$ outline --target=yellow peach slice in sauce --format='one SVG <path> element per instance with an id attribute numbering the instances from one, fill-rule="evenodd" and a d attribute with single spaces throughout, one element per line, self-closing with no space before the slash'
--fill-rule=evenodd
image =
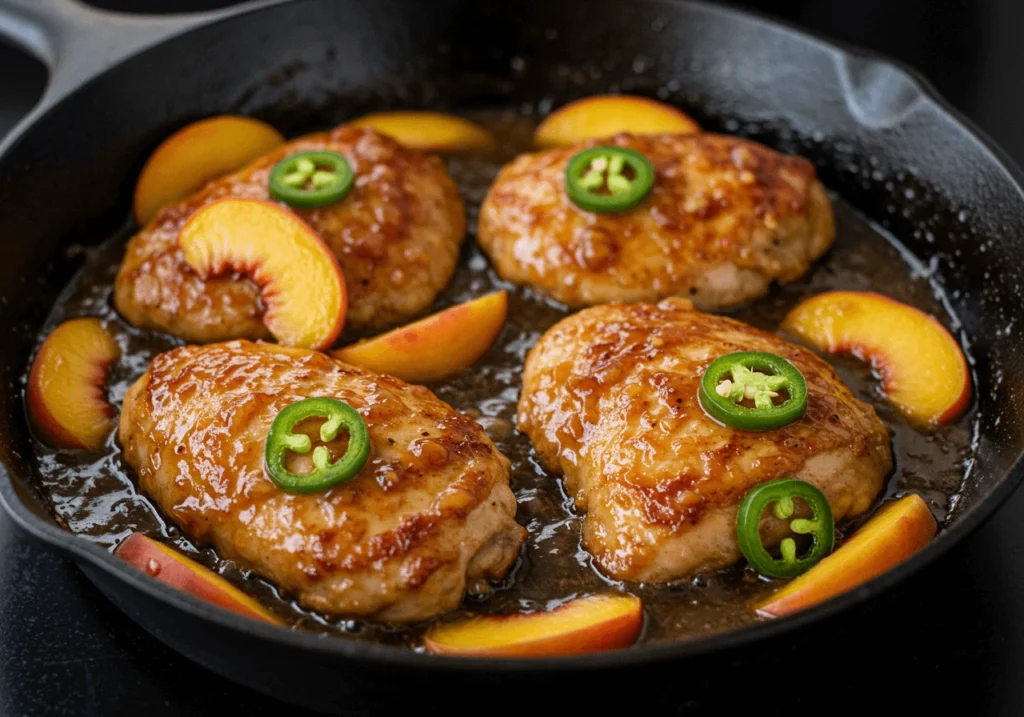
<path id="1" fill-rule="evenodd" d="M 116 548 L 115 555 L 155 578 L 179 590 L 247 617 L 279 625 L 281 621 L 255 600 L 218 575 L 168 546 L 151 539 L 140 533 L 134 533 Z"/>
<path id="2" fill-rule="evenodd" d="M 436 654 L 470 657 L 546 657 L 579 654 L 623 648 L 632 644 L 640 634 L 643 622 L 643 608 L 639 598 L 626 595 L 597 595 L 574 599 L 548 612 L 500 616 L 476 617 L 461 621 L 439 625 L 429 630 L 424 639 L 425 649 Z"/>
<path id="3" fill-rule="evenodd" d="M 792 310 L 782 324 L 782 328 L 817 348 L 830 353 L 849 353 L 868 362 L 881 375 L 883 389 L 889 399 L 909 418 L 921 424 L 934 425 L 946 423 L 954 419 L 966 408 L 971 396 L 971 382 L 968 364 L 956 339 L 934 318 L 916 309 L 875 293 L 838 291 L 825 293 L 806 300 Z"/>
<path id="4" fill-rule="evenodd" d="M 65 322 L 49 335 L 34 358 L 28 380 L 26 397 L 29 416 L 38 436 L 49 446 L 98 450 L 113 428 L 114 408 L 106 401 L 105 384 L 108 367 L 120 358 L 120 348 L 98 318 L 80 318 Z"/>
<path id="5" fill-rule="evenodd" d="M 333 343 L 343 327 L 347 306 L 347 295 L 343 275 L 335 257 L 311 227 L 285 208 L 269 202 L 244 199 L 225 199 L 207 205 L 191 216 L 179 233 L 178 241 L 188 265 L 205 279 L 231 271 L 244 274 L 260 287 L 266 310 L 263 320 L 269 331 L 281 345 L 324 350 Z"/>
<path id="6" fill-rule="evenodd" d="M 425 111 L 395 111 L 369 114 L 351 121 L 352 125 L 371 128 L 394 139 L 404 146 L 427 152 L 457 152 L 490 149 L 494 144 L 494 139 L 486 129 L 464 118 L 444 113 Z"/>
<path id="7" fill-rule="evenodd" d="M 563 106 L 546 117 L 536 129 L 534 135 L 534 143 L 540 147 L 556 147 L 570 145 L 589 140 L 610 137 L 623 131 L 636 135 L 667 134 L 685 134 L 701 132 L 699 125 L 685 113 L 672 106 L 648 98 L 626 95 L 600 95 L 580 99 Z"/>
<path id="8" fill-rule="evenodd" d="M 456 374 L 479 360 L 493 344 L 504 326 L 507 314 L 507 296 L 505 291 L 499 291 L 450 308 L 413 323 L 368 340 L 332 352 L 333 356 L 345 362 L 397 377 L 411 383 L 422 383 L 439 380 Z"/>
<path id="9" fill-rule="evenodd" d="M 207 182 L 242 167 L 283 143 L 284 137 L 272 127 L 260 121 L 245 117 L 230 115 L 223 115 L 198 121 L 180 129 L 162 142 L 148 159 L 137 181 L 133 204 L 135 217 L 139 224 L 144 224 L 154 217 L 160 208 L 188 196 Z"/>
<path id="10" fill-rule="evenodd" d="M 911 494 L 886 505 L 839 548 L 805 573 L 774 594 L 756 609 L 759 614 L 770 617 L 781 617 L 818 604 L 867 582 L 902 562 L 927 545 L 937 532 L 937 523 L 921 496 Z"/>

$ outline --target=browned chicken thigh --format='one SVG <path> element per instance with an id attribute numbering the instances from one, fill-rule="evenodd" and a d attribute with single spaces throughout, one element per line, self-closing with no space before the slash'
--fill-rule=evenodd
<path id="1" fill-rule="evenodd" d="M 192 538 L 270 580 L 305 607 L 328 614 L 359 616 L 396 623 L 424 620 L 457 606 L 464 592 L 485 589 L 487 579 L 501 577 L 515 560 L 526 532 L 514 520 L 516 501 L 509 487 L 509 461 L 500 454 L 479 425 L 436 398 L 428 389 L 353 367 L 313 351 L 238 341 L 201 347 L 185 346 L 160 355 L 125 395 L 118 436 L 127 460 L 137 473 L 142 488 Z M 317 494 L 288 494 L 264 473 L 264 442 L 275 415 L 287 405 L 307 397 L 334 397 L 356 408 L 367 425 L 372 445 L 369 459 L 354 478 Z M 308 471 L 308 457 L 290 453 L 292 472 Z M 334 456 L 343 453 L 348 441 L 343 433 L 328 446 Z M 317 419 L 310 419 L 297 428 L 317 437 Z"/>
<path id="2" fill-rule="evenodd" d="M 568 492 L 585 515 L 582 542 L 603 572 L 617 580 L 665 582 L 731 564 L 740 557 L 735 526 L 737 506 L 750 487 L 788 475 L 808 481 L 823 491 L 837 520 L 866 512 L 879 492 L 892 463 L 889 433 L 872 408 L 854 397 L 829 365 L 807 350 L 734 320 L 697 312 L 686 299 L 667 299 L 656 305 L 611 305 L 587 309 L 560 322 L 544 335 L 528 356 L 518 414 L 519 427 L 529 436 L 545 469 L 563 475 Z M 766 351 L 785 357 L 805 375 L 809 391 L 806 414 L 794 423 L 768 432 L 745 432 L 718 423 L 705 414 L 697 399 L 701 374 L 716 357 L 736 351 Z M 782 537 L 771 516 L 765 518 L 769 539 Z"/>
<path id="3" fill-rule="evenodd" d="M 153 220 L 129 241 L 124 261 L 116 279 L 114 299 L 117 310 L 133 325 L 169 332 L 192 342 L 271 337 L 261 319 L 264 311 L 256 284 L 235 274 L 204 280 L 185 263 L 176 238 L 187 219 L 198 209 L 214 201 L 227 198 L 269 199 L 268 176 L 275 163 L 296 152 L 317 149 L 342 153 L 356 173 L 354 187 L 342 201 L 316 209 L 292 209 L 317 232 L 337 258 L 345 276 L 349 302 L 347 326 L 356 332 L 376 331 L 407 320 L 427 309 L 453 273 L 465 230 L 465 208 L 459 192 L 439 159 L 408 148 L 370 129 L 343 126 L 331 131 L 293 140 L 234 174 L 212 181 L 191 197 L 162 209 Z"/>
<path id="4" fill-rule="evenodd" d="M 685 296 L 706 310 L 728 307 L 765 295 L 773 280 L 790 281 L 800 277 L 831 245 L 835 232 L 831 203 L 808 160 L 781 154 L 745 139 L 711 134 L 638 136 L 623 134 L 602 141 L 522 155 L 502 169 L 481 207 L 478 237 L 503 279 L 523 284 L 572 307 L 616 301 L 652 301 L 671 296 Z M 635 208 L 619 213 L 594 213 L 578 208 L 565 192 L 565 171 L 570 158 L 584 148 L 601 144 L 629 148 L 643 153 L 652 164 L 656 175 L 650 192 Z"/>

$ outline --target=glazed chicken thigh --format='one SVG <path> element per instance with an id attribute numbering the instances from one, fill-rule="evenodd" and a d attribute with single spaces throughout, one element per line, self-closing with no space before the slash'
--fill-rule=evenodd
<path id="1" fill-rule="evenodd" d="M 836 520 L 864 513 L 870 507 L 892 465 L 889 433 L 872 408 L 854 397 L 829 365 L 807 350 L 732 319 L 700 313 L 685 299 L 667 299 L 656 305 L 610 305 L 588 309 L 561 321 L 545 334 L 527 357 L 517 423 L 532 441 L 543 467 L 564 477 L 566 489 L 585 516 L 582 542 L 605 574 L 618 580 L 661 583 L 726 566 L 740 558 L 734 523 L 738 505 L 747 490 L 768 480 L 792 476 L 814 484 L 827 496 Z M 785 357 L 804 374 L 809 389 L 805 416 L 781 429 L 747 433 L 721 424 L 706 415 L 698 402 L 698 386 L 703 372 L 716 357 L 738 351 L 765 351 Z M 768 541 L 782 539 L 784 526 L 768 514 L 761 525 Z"/>
<path id="2" fill-rule="evenodd" d="M 241 338 L 271 338 L 261 319 L 264 311 L 256 284 L 241 276 L 229 275 L 204 280 L 187 265 L 176 241 L 183 225 L 197 209 L 223 198 L 269 199 L 268 175 L 277 162 L 294 153 L 309 150 L 329 150 L 345 155 L 355 172 L 355 185 L 342 201 L 315 209 L 292 209 L 320 235 L 338 260 L 345 276 L 349 304 L 346 325 L 356 333 L 380 330 L 410 318 L 427 309 L 453 273 L 465 230 L 465 209 L 460 194 L 439 159 L 405 147 L 370 129 L 342 126 L 332 131 L 306 136 L 287 143 L 238 172 L 213 181 L 187 199 L 166 207 L 128 243 L 125 259 L 116 278 L 114 299 L 117 310 L 133 325 L 172 333 L 194 343 Z"/>
<path id="3" fill-rule="evenodd" d="M 191 538 L 273 582 L 307 608 L 333 615 L 361 616 L 398 624 L 427 619 L 458 605 L 465 590 L 484 590 L 487 579 L 501 577 L 515 560 L 526 532 L 514 520 L 516 501 L 508 486 L 509 465 L 478 424 L 450 408 L 427 389 L 353 367 L 313 351 L 238 341 L 201 347 L 187 346 L 159 355 L 125 396 L 118 435 L 126 458 L 137 473 L 141 486 Z M 318 494 L 289 494 L 277 486 L 264 471 L 264 443 L 275 415 L 289 404 L 308 397 L 332 397 L 352 405 L 366 422 L 372 446 L 369 459 L 355 477 Z M 309 455 L 290 454 L 289 471 L 304 472 L 310 468 Z M 328 447 L 335 459 L 345 452 L 347 439 L 343 431 Z M 296 427 L 318 442 L 317 419 L 310 419 Z"/>
<path id="4" fill-rule="evenodd" d="M 523 155 L 502 169 L 481 207 L 478 239 L 503 279 L 533 287 L 541 293 L 573 307 L 616 301 L 652 301 L 671 296 L 686 296 L 703 309 L 731 307 L 764 295 L 773 280 L 790 281 L 800 277 L 831 245 L 836 230 L 830 202 L 810 163 L 802 158 L 779 154 L 761 145 L 739 138 L 711 134 L 638 136 L 622 134 L 606 140 Z M 642 152 L 654 167 L 655 181 L 648 195 L 633 209 L 615 213 L 593 213 L 577 207 L 565 192 L 565 171 L 570 158 L 583 149 L 597 145 L 617 146 Z"/>

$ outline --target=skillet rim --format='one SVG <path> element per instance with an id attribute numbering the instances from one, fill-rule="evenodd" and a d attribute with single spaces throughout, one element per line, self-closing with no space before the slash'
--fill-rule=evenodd
<path id="1" fill-rule="evenodd" d="M 168 586 L 121 561 L 109 551 L 32 513 L 17 497 L 8 467 L 0 463 L 0 503 L 19 527 L 43 542 L 64 551 L 78 563 L 84 562 L 133 589 L 200 620 L 209 620 L 222 628 L 308 652 L 384 665 L 441 671 L 500 672 L 504 673 L 617 668 L 692 657 L 731 649 L 817 622 L 864 603 L 935 561 L 989 519 L 1024 479 L 1024 450 L 983 499 L 959 516 L 920 552 L 875 579 L 822 604 L 784 618 L 754 622 L 735 629 L 694 638 L 654 644 L 643 644 L 622 650 L 547 658 L 463 658 L 433 655 L 421 650 L 343 639 L 325 639 L 316 633 L 269 625 L 243 617 Z M 901 75 L 933 122 L 944 122 L 955 132 L 975 143 L 988 167 L 1000 169 L 1017 190 L 1024 205 L 1024 171 L 978 126 L 949 104 L 919 72 L 880 53 L 837 41 L 759 12 L 701 0 L 642 0 L 645 4 L 675 7 L 692 6 L 709 15 L 726 18 L 730 22 L 754 23 L 785 34 L 788 40 L 811 44 L 835 56 L 872 61 Z M 0 162 L 45 117 L 113 69 L 145 52 L 201 29 L 284 4 L 278 0 L 261 5 L 244 5 L 212 18 L 211 22 L 191 25 L 121 59 L 52 104 L 31 110 L 0 145 Z"/>

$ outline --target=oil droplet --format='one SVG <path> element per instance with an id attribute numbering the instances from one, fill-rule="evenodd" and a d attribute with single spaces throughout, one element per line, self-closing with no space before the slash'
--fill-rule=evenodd
<path id="1" fill-rule="evenodd" d="M 158 576 L 160 572 L 160 565 L 158 561 L 154 559 L 150 559 L 147 563 L 146 568 L 146 572 L 152 576 Z"/>

